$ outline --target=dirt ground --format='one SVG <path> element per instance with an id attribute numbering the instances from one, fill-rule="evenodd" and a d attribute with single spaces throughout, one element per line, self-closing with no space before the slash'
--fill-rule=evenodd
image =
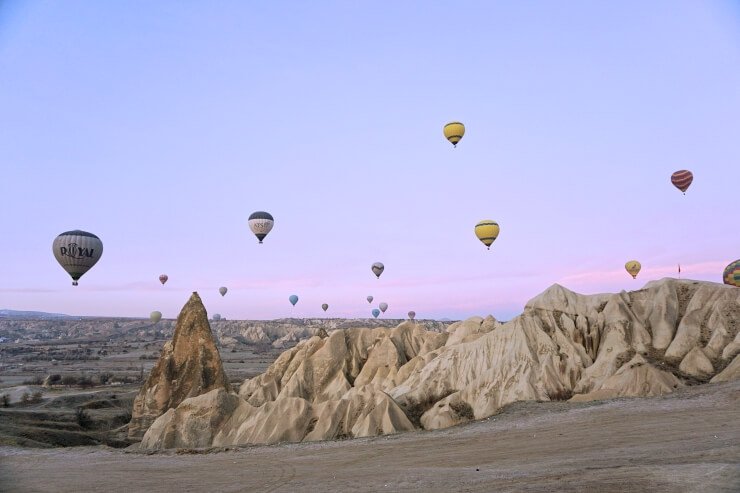
<path id="1" fill-rule="evenodd" d="M 417 432 L 376 438 L 302 444 L 285 444 L 214 451 L 171 451 L 149 455 L 140 452 L 102 447 L 39 449 L 0 447 L 0 490 L 17 492 L 142 491 L 152 492 L 186 491 L 236 492 L 241 491 L 327 491 L 331 492 L 400 491 L 579 491 L 740 492 L 740 382 L 690 387 L 664 397 L 645 399 L 621 399 L 592 403 L 517 403 L 496 416 L 472 424 L 434 432 Z"/>

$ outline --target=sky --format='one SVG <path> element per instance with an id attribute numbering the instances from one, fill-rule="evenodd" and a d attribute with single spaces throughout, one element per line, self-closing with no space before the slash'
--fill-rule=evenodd
<path id="1" fill-rule="evenodd" d="M 320 304 L 329 303 L 328 317 L 368 317 L 379 301 L 389 303 L 384 318 L 403 318 L 410 309 L 420 318 L 459 318 L 491 314 L 504 321 L 520 313 L 526 302 L 556 282 L 583 294 L 639 289 L 650 280 L 676 276 L 679 263 L 684 278 L 721 282 L 722 268 L 740 256 L 737 220 L 740 161 L 740 1 L 521 1 L 431 1 L 113 2 L 0 1 L 0 223 L 3 233 L 0 308 L 86 315 L 146 317 L 154 309 L 173 319 L 194 290 L 199 292 L 209 313 L 240 320 L 324 316 Z M 75 286 L 53 257 L 50 244 L 59 233 L 74 229 L 93 232 L 105 243 L 102 258 Z M 276 225 L 261 246 L 249 230 L 246 218 L 257 209 L 272 212 Z M 473 235 L 476 222 L 495 219 L 502 230 L 489 252 Z M 456 149 L 442 137 L 443 124 L 457 119 L 466 125 L 466 134 Z M 690 168 L 695 179 L 685 196 L 670 184 L 670 174 Z M 635 281 L 623 269 L 627 260 L 638 259 L 644 267 Z M 378 280 L 369 267 L 378 260 L 387 268 Z M 301 297 L 295 308 L 287 300 L 292 293 Z M 170 279 L 163 287 L 157 277 L 164 272 Z"/>

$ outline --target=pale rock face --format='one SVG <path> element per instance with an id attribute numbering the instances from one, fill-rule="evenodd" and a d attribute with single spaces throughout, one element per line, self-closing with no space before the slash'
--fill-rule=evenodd
<path id="1" fill-rule="evenodd" d="M 521 315 L 503 324 L 490 317 L 475 317 L 450 325 L 445 333 L 429 332 L 410 321 L 393 328 L 361 328 L 338 330 L 311 338 L 284 352 L 263 374 L 244 382 L 238 396 L 221 389 L 187 400 L 156 419 L 142 443 L 143 448 L 190 447 L 332 439 L 401 432 L 417 428 L 438 429 L 490 416 L 509 403 L 525 400 L 590 400 L 620 397 L 661 395 L 697 381 L 722 381 L 740 377 L 740 289 L 706 282 L 667 279 L 651 282 L 638 291 L 583 296 L 556 284 L 529 302 Z"/>
<path id="2" fill-rule="evenodd" d="M 134 401 L 131 421 L 129 425 L 129 437 L 135 439 L 141 438 L 155 419 L 170 409 L 176 407 L 189 397 L 194 397 L 218 388 L 231 390 L 208 322 L 207 313 L 197 293 L 194 293 L 179 314 L 172 340 L 165 344 L 160 357 Z"/>

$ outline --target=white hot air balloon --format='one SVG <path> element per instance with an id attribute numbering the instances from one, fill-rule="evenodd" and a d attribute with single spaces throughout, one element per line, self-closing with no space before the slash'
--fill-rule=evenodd
<path id="1" fill-rule="evenodd" d="M 97 236 L 91 233 L 79 230 L 74 230 L 62 233 L 55 238 L 52 246 L 54 255 L 56 259 L 62 267 L 72 278 L 74 287 L 78 285 L 78 280 L 99 261 L 102 255 L 103 249 L 103 243 Z"/>
<path id="2" fill-rule="evenodd" d="M 227 293 L 228 289 L 225 287 L 221 287 L 219 288 L 219 292 L 223 297 Z"/>
<path id="3" fill-rule="evenodd" d="M 262 245 L 263 240 L 272 229 L 274 225 L 274 218 L 270 213 L 262 211 L 256 211 L 249 216 L 248 223 L 251 230 Z"/>

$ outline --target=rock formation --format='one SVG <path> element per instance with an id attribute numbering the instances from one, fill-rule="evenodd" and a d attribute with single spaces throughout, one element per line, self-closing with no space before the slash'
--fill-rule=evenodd
<path id="1" fill-rule="evenodd" d="M 451 325 L 446 333 L 429 332 L 410 321 L 393 328 L 335 330 L 326 337 L 315 336 L 284 352 L 263 374 L 244 382 L 237 395 L 221 388 L 181 403 L 157 419 L 141 441 L 144 448 L 201 447 L 358 437 L 399 432 L 415 428 L 438 429 L 490 416 L 509 403 L 522 400 L 584 400 L 664 394 L 682 386 L 740 378 L 740 289 L 712 283 L 663 278 L 637 291 L 583 296 L 555 284 L 527 304 L 521 316 L 503 324 L 490 317 L 475 317 Z"/>
<path id="2" fill-rule="evenodd" d="M 131 421 L 129 425 L 129 437 L 133 439 L 141 439 L 148 428 L 155 420 L 169 409 L 176 407 L 189 398 L 195 397 L 216 389 L 220 389 L 227 392 L 231 390 L 210 328 L 206 311 L 198 294 L 194 292 L 179 314 L 172 340 L 164 345 L 162 353 L 136 398 L 134 402 Z"/>

